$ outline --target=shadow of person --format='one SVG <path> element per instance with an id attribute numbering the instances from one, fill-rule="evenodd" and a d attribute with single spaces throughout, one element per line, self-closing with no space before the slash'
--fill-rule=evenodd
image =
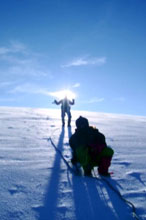
<path id="1" fill-rule="evenodd" d="M 57 208 L 57 202 L 59 193 L 58 190 L 59 187 L 58 187 L 60 179 L 61 162 L 61 158 L 57 151 L 56 152 L 56 156 L 55 154 L 54 162 L 51 175 L 49 179 L 49 183 L 48 184 L 44 201 L 44 203 L 43 207 L 42 207 L 37 210 L 39 214 L 39 220 L 46 220 L 51 219 L 49 220 L 58 219 L 56 218 Z M 62 128 L 62 129 L 57 146 L 56 147 L 58 150 L 62 151 L 63 147 L 64 133 L 64 128 Z"/>
<path id="2" fill-rule="evenodd" d="M 95 178 L 87 177 L 81 177 L 73 176 L 72 179 L 73 199 L 74 197 L 75 214 L 76 218 L 74 219 L 78 220 L 82 219 L 86 220 L 91 219 L 89 220 L 102 219 L 106 220 L 110 219 L 114 220 L 121 219 L 125 220 L 126 219 L 131 220 L 133 219 L 130 208 L 129 207 L 125 202 L 121 200 L 117 194 L 103 181 L 101 179 L 97 180 Z M 116 185 L 116 181 L 111 181 L 111 183 L 117 191 Z"/>
<path id="3" fill-rule="evenodd" d="M 109 199 L 108 198 L 108 202 L 112 208 L 113 212 L 114 212 L 118 219 L 126 219 L 131 220 L 133 219 L 132 212 L 132 206 L 129 206 L 126 201 L 124 197 L 121 194 L 118 188 L 121 187 L 114 179 L 110 178 L 106 179 L 103 179 L 102 188 L 103 189 L 104 187 L 104 191 L 106 188 L 106 193 Z"/>
<path id="4" fill-rule="evenodd" d="M 70 127 L 68 127 L 68 138 L 69 140 L 72 135 L 72 128 Z"/>
<path id="5" fill-rule="evenodd" d="M 68 127 L 68 138 L 69 140 L 72 135 L 72 128 L 70 127 Z M 73 153 L 71 148 L 69 144 L 69 149 L 71 154 L 71 158 Z"/>
<path id="6" fill-rule="evenodd" d="M 91 219 L 89 220 L 102 219 L 116 219 L 115 216 L 110 207 L 108 207 L 107 202 L 103 196 L 101 191 L 101 187 L 99 185 L 97 186 L 96 180 L 89 177 L 78 177 L 74 176 L 72 177 L 73 189 L 73 196 L 74 200 L 75 212 L 76 220 L 78 220 L 82 219 L 86 220 Z"/>

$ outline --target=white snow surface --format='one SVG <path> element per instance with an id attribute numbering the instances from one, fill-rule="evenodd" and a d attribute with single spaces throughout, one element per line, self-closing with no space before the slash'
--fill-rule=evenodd
<path id="1" fill-rule="evenodd" d="M 120 198 L 102 178 L 98 176 L 96 167 L 93 172 L 98 178 L 93 178 L 74 175 L 68 168 L 58 152 L 55 149 L 49 140 L 51 138 L 56 147 L 61 151 L 65 159 L 70 163 L 71 155 L 71 151 L 69 145 L 69 137 L 75 130 L 75 120 L 81 115 L 88 118 L 90 125 L 96 126 L 106 137 L 107 144 L 113 148 L 115 152 L 110 169 L 113 173 L 111 178 L 105 178 L 114 188 L 119 191 L 124 198 L 129 201 L 135 206 L 138 219 L 146 219 L 146 117 L 139 116 L 121 115 L 100 113 L 79 111 L 72 111 L 72 125 L 71 130 L 66 126 L 63 130 L 61 126 L 60 110 L 23 108 L 0 107 L 0 204 L 0 220 L 82 220 L 111 219 L 130 220 L 135 218 L 132 214 L 132 208 Z"/>

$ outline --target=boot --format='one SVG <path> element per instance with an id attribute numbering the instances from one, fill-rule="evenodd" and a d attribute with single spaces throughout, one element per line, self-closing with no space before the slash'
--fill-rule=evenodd
<path id="1" fill-rule="evenodd" d="M 107 176 L 111 176 L 110 175 L 108 171 L 108 169 L 111 163 L 111 159 L 113 158 L 109 157 L 104 157 L 102 158 L 101 159 L 101 160 L 99 164 L 98 171 L 99 175 Z"/>

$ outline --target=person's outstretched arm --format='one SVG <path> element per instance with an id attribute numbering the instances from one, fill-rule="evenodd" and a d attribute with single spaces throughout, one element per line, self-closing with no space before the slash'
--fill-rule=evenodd
<path id="1" fill-rule="evenodd" d="M 54 103 L 57 105 L 61 104 L 62 100 L 59 101 L 55 100 L 54 99 Z"/>
<path id="2" fill-rule="evenodd" d="M 74 105 L 75 103 L 75 99 L 72 99 L 72 101 L 69 101 L 69 104 Z"/>

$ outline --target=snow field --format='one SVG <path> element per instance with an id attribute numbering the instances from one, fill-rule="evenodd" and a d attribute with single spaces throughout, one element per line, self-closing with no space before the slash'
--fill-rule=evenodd
<path id="1" fill-rule="evenodd" d="M 14 108 L 0 107 L 0 125 L 1 129 L 0 134 L 0 190 L 1 194 L 0 207 L 0 219 L 5 220 L 11 219 L 12 220 L 56 220 L 119 219 L 127 220 L 133 219 L 130 207 L 120 199 L 112 189 L 103 181 L 86 177 L 75 176 L 70 172 L 58 153 L 56 152 L 49 139 L 51 137 L 56 147 L 60 150 L 67 161 L 70 161 L 71 153 L 68 142 L 70 135 L 75 131 L 75 120 L 81 115 L 88 118 L 91 125 L 95 126 L 106 135 L 107 144 L 113 148 L 115 152 L 110 170 L 114 172 L 112 178 L 108 180 L 113 187 L 118 190 L 125 198 L 133 203 L 136 209 L 139 219 L 146 219 L 146 211 L 145 207 L 146 201 L 146 165 L 145 161 L 146 155 L 146 137 L 145 133 L 146 129 L 146 117 L 84 112 L 73 111 L 72 124 L 71 129 L 66 128 L 61 129 L 60 111 L 54 110 L 23 108 Z"/>

